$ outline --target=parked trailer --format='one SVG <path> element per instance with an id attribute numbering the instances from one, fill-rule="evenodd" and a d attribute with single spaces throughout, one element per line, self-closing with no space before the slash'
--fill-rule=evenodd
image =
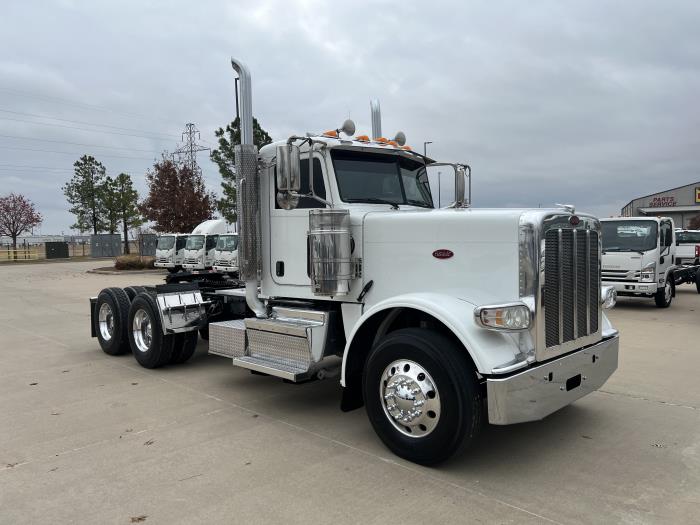
<path id="1" fill-rule="evenodd" d="M 473 439 L 485 421 L 500 425 L 539 420 L 602 386 L 617 367 L 619 336 L 603 312 L 615 302 L 614 288 L 600 286 L 600 222 L 593 216 L 575 213 L 572 207 L 529 210 L 473 209 L 470 191 L 471 170 L 467 164 L 439 163 L 404 146 L 402 133 L 393 141 L 380 137 L 378 104 L 373 104 L 373 136 L 356 135 L 352 121 L 326 133 L 297 135 L 258 150 L 253 144 L 250 73 L 238 60 L 231 61 L 240 79 L 241 144 L 235 148 L 238 185 L 238 265 L 241 282 L 223 274 L 171 274 L 166 284 L 143 290 L 104 289 L 92 302 L 93 332 L 107 354 L 132 352 L 141 365 L 150 368 L 187 361 L 200 331 L 209 335 L 209 353 L 228 358 L 236 366 L 296 383 L 340 376 L 343 411 L 364 406 L 377 436 L 396 454 L 416 463 L 431 464 L 447 459 Z M 437 167 L 454 175 L 454 201 L 449 208 L 435 209 L 426 170 Z"/>

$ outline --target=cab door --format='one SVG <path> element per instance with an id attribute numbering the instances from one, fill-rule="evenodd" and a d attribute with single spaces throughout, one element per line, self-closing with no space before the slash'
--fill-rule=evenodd
<path id="1" fill-rule="evenodd" d="M 307 240 L 309 210 L 316 208 L 326 208 L 325 204 L 309 197 L 300 197 L 297 208 L 290 210 L 283 209 L 277 201 L 276 172 L 272 178 L 275 182 L 275 187 L 271 185 L 270 206 L 270 237 L 271 241 L 270 252 L 270 270 L 273 281 L 278 284 L 283 285 L 309 286 Z M 315 155 L 313 171 L 314 181 L 314 193 L 322 199 L 327 199 L 326 171 L 321 156 Z M 308 158 L 300 160 L 300 171 L 301 181 L 300 194 L 306 194 L 310 193 L 309 176 L 309 163 Z"/>
<path id="2" fill-rule="evenodd" d="M 665 278 L 667 270 L 674 264 L 674 232 L 671 222 L 667 220 L 663 220 L 660 225 L 659 250 L 660 255 L 659 259 L 658 270 L 659 279 Z"/>
<path id="3" fill-rule="evenodd" d="M 219 235 L 208 235 L 206 238 L 204 256 L 204 263 L 205 267 L 211 267 L 214 262 L 215 250 L 218 240 Z"/>

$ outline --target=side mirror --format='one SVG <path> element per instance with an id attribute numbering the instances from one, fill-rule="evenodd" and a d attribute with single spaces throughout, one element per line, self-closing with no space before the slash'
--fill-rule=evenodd
<path id="1" fill-rule="evenodd" d="M 300 191 L 301 184 L 300 169 L 300 149 L 297 145 L 287 144 L 277 147 L 277 188 L 279 192 L 296 192 Z"/>

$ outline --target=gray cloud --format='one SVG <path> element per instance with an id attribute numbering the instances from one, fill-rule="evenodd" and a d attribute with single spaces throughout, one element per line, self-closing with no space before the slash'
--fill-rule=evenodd
<path id="1" fill-rule="evenodd" d="M 474 170 L 474 201 L 481 206 L 535 206 L 567 201 L 600 215 L 614 214 L 632 197 L 698 180 L 700 121 L 700 35 L 696 29 L 700 6 L 694 1 L 616 3 L 597 1 L 429 3 L 304 1 L 300 2 L 85 2 L 77 1 L 27 1 L 5 4 L 0 26 L 0 109 L 140 130 L 147 138 L 92 132 L 5 119 L 40 120 L 0 111 L 0 134 L 123 148 L 109 149 L 0 137 L 0 193 L 19 190 L 35 200 L 47 218 L 44 233 L 67 231 L 71 218 L 59 187 L 70 177 L 72 162 L 85 151 L 101 159 L 111 173 L 130 171 L 143 191 L 143 174 L 162 149 L 173 149 L 186 121 L 196 122 L 205 140 L 214 143 L 213 130 L 233 119 L 233 76 L 227 58 L 233 54 L 245 60 L 253 71 L 254 112 L 274 137 L 337 126 L 350 113 L 361 130 L 369 130 L 369 98 L 381 98 L 385 135 L 402 129 L 416 148 L 429 139 L 431 156 L 469 162 Z M 218 190 L 218 173 L 204 155 L 200 158 L 209 187 Z M 71 154 L 39 152 L 26 149 L 65 151 Z M 14 169 L 19 165 L 52 169 Z M 76 127 L 80 124 L 41 120 Z"/>

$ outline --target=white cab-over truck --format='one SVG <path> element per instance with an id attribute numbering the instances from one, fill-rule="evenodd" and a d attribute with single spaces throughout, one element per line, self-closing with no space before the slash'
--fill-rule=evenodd
<path id="1" fill-rule="evenodd" d="M 203 222 L 196 227 L 188 237 L 187 242 L 185 246 L 183 268 L 190 270 L 203 270 L 212 268 L 215 258 L 215 251 L 219 235 L 228 232 L 228 225 L 223 219 L 211 219 Z"/>
<path id="2" fill-rule="evenodd" d="M 238 234 L 232 233 L 219 235 L 214 255 L 213 270 L 233 275 L 238 273 Z"/>
<path id="3" fill-rule="evenodd" d="M 354 136 L 354 125 L 348 121 L 341 130 L 293 137 L 258 149 L 253 145 L 250 73 L 241 62 L 231 61 L 240 78 L 241 144 L 235 148 L 238 185 L 239 281 L 186 278 L 143 290 L 108 288 L 91 300 L 93 331 L 105 353 L 132 352 L 140 364 L 150 368 L 187 361 L 197 341 L 197 330 L 209 329 L 209 353 L 227 357 L 234 366 L 296 382 L 338 377 L 343 390 L 341 410 L 365 407 L 371 424 L 385 445 L 399 456 L 425 465 L 445 460 L 473 438 L 485 422 L 502 425 L 539 420 L 601 387 L 618 366 L 618 335 L 603 312 L 615 302 L 614 290 L 600 287 L 601 225 L 595 217 L 575 213 L 571 207 L 548 209 L 473 209 L 465 193 L 470 169 L 466 164 L 442 164 L 441 169 L 455 172 L 455 201 L 447 208 L 435 209 L 425 168 L 439 164 L 401 144 L 381 138 L 378 106 L 374 106 L 372 136 Z"/>
<path id="4" fill-rule="evenodd" d="M 184 260 L 184 253 L 188 235 L 186 234 L 158 234 L 154 266 L 160 268 L 166 268 L 171 273 L 181 271 Z"/>
<path id="5" fill-rule="evenodd" d="M 621 217 L 602 219 L 602 280 L 606 285 L 613 286 L 619 296 L 625 296 L 653 298 L 658 307 L 665 308 L 670 306 L 675 295 L 675 286 L 685 283 L 695 283 L 700 293 L 700 273 L 695 265 L 680 264 L 676 257 L 676 234 L 672 218 L 666 217 Z"/>

